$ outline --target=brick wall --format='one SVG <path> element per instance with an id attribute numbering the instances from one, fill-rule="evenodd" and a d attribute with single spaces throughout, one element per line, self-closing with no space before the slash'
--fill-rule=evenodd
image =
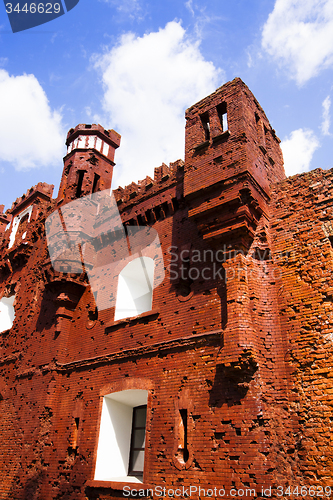
<path id="1" fill-rule="evenodd" d="M 93 179 L 95 156 L 100 177 L 109 182 L 113 164 L 92 148 L 70 151 L 66 160 L 61 193 L 55 201 L 48 186 L 38 186 L 16 202 L 2 218 L 8 221 L 31 203 L 33 207 L 25 238 L 21 230 L 9 250 L 10 228 L 4 231 L 0 251 L 0 298 L 15 295 L 15 318 L 12 328 L 0 333 L 0 499 L 30 500 L 123 498 L 123 486 L 142 488 L 191 488 L 191 498 L 221 497 L 217 490 L 237 488 L 239 498 L 263 497 L 262 489 L 272 488 L 272 498 L 279 498 L 277 486 L 333 486 L 330 442 L 332 419 L 330 362 L 332 347 L 332 243 L 333 239 L 332 172 L 319 170 L 285 179 L 278 140 L 259 104 L 242 81 L 235 79 L 187 111 L 186 159 L 156 168 L 154 177 L 113 191 L 125 227 L 153 227 L 159 236 L 165 267 L 165 280 L 153 290 L 152 309 L 134 317 L 114 320 L 115 306 L 99 310 L 84 269 L 75 274 L 68 268 L 53 269 L 48 251 L 44 228 L 47 217 L 76 197 L 75 185 L 66 191 L 67 177 L 82 169 Z M 103 399 L 104 395 L 137 389 L 149 391 L 143 484 L 120 481 L 94 481 Z M 94 222 L 101 235 L 92 242 L 99 260 L 107 263 L 108 253 L 120 248 L 118 241 L 111 242 L 107 219 L 102 216 Z M 216 111 L 220 103 L 227 103 L 228 134 Z M 113 280 L 107 293 L 117 294 L 117 280 Z M 210 136 L 207 140 L 202 123 L 210 123 Z M 81 227 L 73 237 L 87 238 Z M 121 138 L 112 131 L 114 148 Z M 105 134 L 101 126 L 93 126 L 101 135 Z"/>

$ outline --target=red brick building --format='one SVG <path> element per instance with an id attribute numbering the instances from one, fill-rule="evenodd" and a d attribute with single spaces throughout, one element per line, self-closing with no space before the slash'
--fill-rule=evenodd
<path id="1" fill-rule="evenodd" d="M 333 171 L 320 169 L 286 179 L 279 140 L 256 99 L 240 79 L 233 80 L 186 111 L 185 160 L 157 167 L 154 176 L 106 194 L 111 185 L 115 150 L 120 144 L 120 136 L 113 130 L 106 131 L 99 125 L 80 125 L 68 132 L 67 149 L 58 197 L 53 199 L 53 186 L 40 183 L 15 202 L 10 210 L 0 216 L 0 499 L 32 500 L 125 498 L 129 496 L 169 497 L 214 498 L 281 498 L 318 496 L 328 498 L 333 487 L 333 455 L 330 445 L 333 417 L 333 377 L 331 368 L 333 333 Z"/>

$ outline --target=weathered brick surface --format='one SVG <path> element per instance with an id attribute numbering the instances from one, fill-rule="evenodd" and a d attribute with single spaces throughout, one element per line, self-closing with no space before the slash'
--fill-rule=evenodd
<path id="1" fill-rule="evenodd" d="M 114 151 L 121 138 L 113 131 L 81 125 L 69 132 L 64 171 L 58 198 L 52 200 L 52 187 L 40 183 L 0 216 L 2 239 L 0 250 L 0 298 L 16 294 L 13 328 L 0 333 L 0 499 L 30 500 L 123 498 L 124 483 L 94 481 L 94 475 L 103 395 L 130 389 L 149 390 L 144 481 L 142 488 L 196 486 L 207 490 L 191 494 L 191 498 L 209 497 L 208 489 L 217 489 L 212 496 L 219 499 L 218 490 L 225 487 L 225 498 L 231 497 L 230 488 L 240 489 L 237 498 L 263 497 L 262 488 L 272 487 L 272 498 L 289 498 L 289 494 L 278 495 L 277 486 L 333 487 L 331 447 L 333 382 L 331 384 L 333 268 L 333 219 L 332 172 L 319 170 L 285 179 L 278 140 L 259 104 L 242 81 L 235 79 L 187 111 L 186 148 L 185 164 L 181 161 L 155 168 L 155 176 L 114 191 L 124 225 L 152 226 L 160 237 L 165 267 L 165 281 L 154 290 L 152 310 L 135 317 L 114 321 L 114 307 L 98 311 L 85 273 L 71 274 L 69 268 L 52 269 L 44 229 L 46 217 L 70 201 L 111 185 Z M 108 241 L 108 221 L 101 216 L 94 225 L 101 228 L 101 236 L 94 243 L 99 259 L 107 259 L 107 251 L 119 250 L 122 243 Z M 187 409 L 187 460 L 179 459 L 179 409 Z M 19 226 L 13 246 L 8 248 L 11 230 L 5 225 L 32 204 L 31 218 Z M 227 110 L 229 132 L 223 131 L 218 111 Z M 82 218 L 74 236 L 84 242 L 86 226 Z M 84 135 L 84 147 L 71 149 L 70 143 Z M 107 157 L 96 137 L 110 145 Z M 202 124 L 208 117 L 210 128 L 208 140 Z M 108 292 L 117 294 L 116 279 Z"/>

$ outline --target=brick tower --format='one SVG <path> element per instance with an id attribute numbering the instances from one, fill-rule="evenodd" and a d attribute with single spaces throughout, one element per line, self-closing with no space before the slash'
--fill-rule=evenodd
<path id="1" fill-rule="evenodd" d="M 266 212 L 270 193 L 269 185 L 285 179 L 282 154 L 279 145 L 280 141 L 277 137 L 258 101 L 239 77 L 222 86 L 209 96 L 197 103 L 186 111 L 186 129 L 184 194 L 190 206 L 188 217 L 196 222 L 205 240 L 217 246 L 224 244 L 230 249 L 247 251 L 251 244 L 260 216 Z"/>
<path id="2" fill-rule="evenodd" d="M 113 130 L 106 130 L 100 125 L 80 124 L 68 132 L 66 143 L 67 148 L 67 154 L 64 159 L 64 168 L 59 190 L 58 199 L 58 203 L 67 203 L 72 200 L 111 187 L 115 150 L 120 146 L 120 135 Z"/>

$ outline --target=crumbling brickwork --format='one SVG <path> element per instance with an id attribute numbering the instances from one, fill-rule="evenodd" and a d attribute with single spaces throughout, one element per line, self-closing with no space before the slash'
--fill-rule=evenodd
<path id="1" fill-rule="evenodd" d="M 5 214 L 0 208 L 0 370 L 0 499 L 29 500 L 106 500 L 133 495 L 159 497 L 172 488 L 177 496 L 196 498 L 262 498 L 288 498 L 297 487 L 300 496 L 331 496 L 324 488 L 333 487 L 331 447 L 333 386 L 331 382 L 333 269 L 333 220 L 332 171 L 317 170 L 286 179 L 278 139 L 258 102 L 240 79 L 235 79 L 187 110 L 185 159 L 156 168 L 154 177 L 114 190 L 114 206 L 98 196 L 111 186 L 115 150 L 120 144 L 120 135 L 96 125 L 80 125 L 69 131 L 63 174 L 57 199 L 52 198 L 53 186 L 40 183 L 15 202 Z M 143 470 L 131 469 L 131 457 L 143 447 L 134 445 L 134 409 L 147 406 Z M 136 296 L 138 284 L 144 274 L 149 287 Z M 136 311 L 126 315 L 127 301 L 132 300 Z M 153 279 L 148 278 L 150 261 L 154 264 Z M 125 468 L 123 473 L 114 473 L 122 460 Z M 115 222 L 117 206 L 123 226 Z"/>

